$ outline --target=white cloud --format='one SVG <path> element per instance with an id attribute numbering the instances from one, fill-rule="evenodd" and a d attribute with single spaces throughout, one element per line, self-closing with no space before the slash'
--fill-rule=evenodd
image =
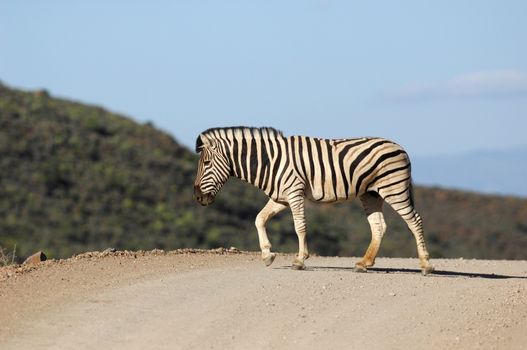
<path id="1" fill-rule="evenodd" d="M 513 96 L 527 96 L 527 73 L 516 70 L 495 70 L 493 71 L 484 71 L 465 74 L 454 77 L 448 80 L 424 84 L 412 84 L 400 87 L 388 93 L 387 97 L 395 100 L 436 99 L 441 98 L 464 97 L 490 97 Z"/>

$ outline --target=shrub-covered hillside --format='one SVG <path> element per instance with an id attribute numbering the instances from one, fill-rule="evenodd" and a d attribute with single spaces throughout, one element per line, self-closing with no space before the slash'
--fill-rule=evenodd
<path id="1" fill-rule="evenodd" d="M 136 249 L 235 246 L 241 249 L 259 249 L 254 219 L 267 198 L 258 190 L 237 180 L 231 180 L 222 191 L 214 205 L 204 208 L 193 202 L 192 195 L 196 155 L 150 124 L 140 124 L 100 108 L 53 98 L 46 91 L 26 92 L 0 85 L 0 247 L 11 250 L 16 244 L 18 255 L 22 257 L 40 248 L 53 257 L 62 257 L 83 251 L 111 247 L 122 249 Z M 500 197 L 417 187 L 416 202 L 425 222 L 425 232 L 432 255 L 436 257 L 527 258 L 527 201 L 510 197 Z M 326 255 L 358 255 L 363 253 L 369 241 L 369 228 L 358 202 L 332 205 L 307 205 L 308 243 L 312 251 Z M 401 220 L 387 209 L 389 230 L 379 253 L 384 256 L 415 256 L 415 242 Z M 295 251 L 297 246 L 290 213 L 286 211 L 270 221 L 268 226 L 271 239 L 277 251 Z"/>

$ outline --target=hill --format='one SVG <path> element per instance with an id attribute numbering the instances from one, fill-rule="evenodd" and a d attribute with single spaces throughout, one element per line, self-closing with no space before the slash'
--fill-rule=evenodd
<path id="1" fill-rule="evenodd" d="M 150 249 L 203 248 L 229 246 L 252 250 L 258 249 L 254 218 L 267 199 L 262 192 L 237 180 L 229 181 L 213 206 L 203 208 L 196 204 L 191 195 L 197 156 L 149 123 L 140 124 L 101 108 L 50 97 L 46 91 L 26 92 L 0 86 L 0 246 L 10 250 L 15 244 L 20 257 L 42 248 L 52 257 L 64 257 L 87 250 L 100 250 L 111 246 L 123 250 Z M 527 200 L 512 197 L 492 196 L 429 188 L 417 187 L 416 202 L 425 224 L 425 233 L 433 257 L 453 257 L 505 259 L 527 259 Z M 308 239 L 311 250 L 321 255 L 359 255 L 363 253 L 370 239 L 369 227 L 358 202 L 333 205 L 307 205 Z M 388 208 L 387 219 L 389 230 L 381 247 L 380 256 L 415 257 L 415 243 L 401 220 Z M 276 250 L 290 252 L 298 249 L 290 213 L 284 212 L 268 223 L 270 238 Z"/>

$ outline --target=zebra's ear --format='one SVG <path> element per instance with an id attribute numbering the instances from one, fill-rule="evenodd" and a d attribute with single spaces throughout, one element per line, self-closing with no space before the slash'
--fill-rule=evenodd
<path id="1" fill-rule="evenodd" d="M 196 145 L 195 148 L 196 153 L 202 152 L 201 151 L 201 150 L 204 145 L 203 141 L 201 137 L 202 135 L 201 134 L 197 137 L 196 141 Z"/>

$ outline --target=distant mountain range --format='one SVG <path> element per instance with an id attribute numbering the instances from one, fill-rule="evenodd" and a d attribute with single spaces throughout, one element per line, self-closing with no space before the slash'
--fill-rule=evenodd
<path id="1" fill-rule="evenodd" d="M 456 155 L 425 157 L 416 157 L 412 158 L 414 180 L 416 184 L 466 190 L 491 194 L 497 194 L 527 197 L 527 146 L 503 150 L 485 150 Z"/>

